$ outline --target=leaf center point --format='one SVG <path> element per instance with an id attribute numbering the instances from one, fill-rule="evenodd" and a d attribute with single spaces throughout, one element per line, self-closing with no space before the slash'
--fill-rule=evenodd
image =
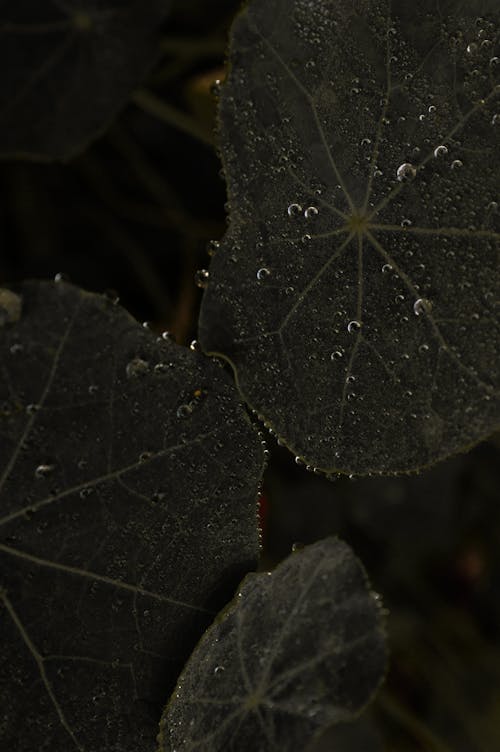
<path id="1" fill-rule="evenodd" d="M 368 215 L 362 212 L 358 212 L 354 211 L 348 218 L 347 224 L 350 231 L 355 233 L 359 235 L 363 235 L 368 230 L 369 226 L 369 219 Z"/>

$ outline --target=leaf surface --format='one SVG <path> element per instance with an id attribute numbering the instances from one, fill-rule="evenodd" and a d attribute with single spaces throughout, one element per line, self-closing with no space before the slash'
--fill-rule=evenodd
<path id="1" fill-rule="evenodd" d="M 97 136 L 126 102 L 132 89 L 142 81 L 159 55 L 159 28 L 170 7 L 170 0 L 46 0 L 17 0 L 17 2 L 0 2 L 0 157 L 21 156 L 38 159 L 65 159 L 85 147 L 89 140 Z"/>
<path id="2" fill-rule="evenodd" d="M 498 426 L 498 299 L 500 104 L 500 7 L 496 0 L 395 1 L 385 0 L 319 0 L 314 6 L 303 0 L 252 0 L 233 25 L 227 82 L 222 89 L 219 109 L 221 146 L 230 202 L 230 227 L 212 264 L 200 318 L 200 339 L 205 349 L 231 361 L 243 396 L 294 453 L 325 472 L 398 472 L 419 469 L 475 443 Z"/>
<path id="3" fill-rule="evenodd" d="M 2 708 L 0 735 L 6 750 L 58 752 L 151 752 L 161 710 L 191 649 L 218 610 L 228 601 L 241 577 L 255 566 L 258 550 L 255 497 L 263 466 L 262 447 L 224 370 L 201 354 L 155 336 L 105 297 L 86 293 L 66 284 L 27 282 L 21 289 L 23 312 L 18 322 L 0 326 L 0 704 Z"/>
<path id="4" fill-rule="evenodd" d="M 189 660 L 162 718 L 159 739 L 161 752 L 223 752 L 295 752 L 306 747 L 314 736 L 332 724 L 352 720 L 371 699 L 384 674 L 386 658 L 380 605 L 370 592 L 365 572 L 349 547 L 335 538 L 327 538 L 289 556 L 273 572 L 247 575 L 236 597 L 205 634 Z"/>

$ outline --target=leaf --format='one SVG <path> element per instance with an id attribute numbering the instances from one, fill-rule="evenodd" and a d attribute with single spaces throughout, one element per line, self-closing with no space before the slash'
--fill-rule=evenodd
<path id="1" fill-rule="evenodd" d="M 140 83 L 159 56 L 159 28 L 170 7 L 170 0 L 99 0 L 52 0 L 41 3 L 37 0 L 19 0 L 14 3 L 0 1 L 0 157 L 20 156 L 33 159 L 66 159 L 83 149 L 89 141 L 99 135 L 126 102 L 132 89 Z"/>
<path id="2" fill-rule="evenodd" d="M 223 751 L 248 752 L 277 750 L 284 752 L 301 750 L 317 734 L 332 724 L 352 720 L 370 700 L 383 677 L 386 659 L 381 607 L 369 590 L 366 574 L 348 546 L 335 538 L 328 538 L 291 555 L 271 573 L 250 574 L 244 579 L 237 596 L 202 638 L 187 664 L 161 721 L 159 741 L 161 752 Z"/>
<path id="3" fill-rule="evenodd" d="M 384 0 L 320 0 L 312 6 L 304 0 L 252 0 L 233 25 L 228 77 L 220 96 L 220 138 L 230 202 L 230 227 L 212 264 L 201 311 L 200 339 L 205 351 L 225 357 L 233 366 L 242 395 L 291 451 L 324 472 L 391 473 L 419 469 L 477 442 L 498 426 L 498 325 L 494 300 L 498 298 L 500 103 L 499 7 L 497 0 L 394 1 Z"/>
<path id="4" fill-rule="evenodd" d="M 263 466 L 261 444 L 235 396 L 235 389 L 222 369 L 202 355 L 153 335 L 105 297 L 86 293 L 66 284 L 27 282 L 22 288 L 23 314 L 18 322 L 0 328 L 0 672 L 1 738 L 6 749 L 60 752 L 151 752 L 162 708 L 192 647 L 257 558 L 256 493 Z"/>

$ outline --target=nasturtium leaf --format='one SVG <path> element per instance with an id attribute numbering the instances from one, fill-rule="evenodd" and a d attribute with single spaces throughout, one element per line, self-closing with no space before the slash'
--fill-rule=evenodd
<path id="1" fill-rule="evenodd" d="M 365 571 L 348 546 L 335 538 L 328 538 L 291 554 L 273 572 L 247 575 L 235 599 L 219 616 L 202 638 L 185 667 L 160 723 L 159 743 L 161 752 L 272 752 L 296 752 L 304 749 L 316 735 L 332 724 L 352 720 L 372 698 L 384 675 L 386 658 L 381 605 L 370 591 Z"/>
<path id="2" fill-rule="evenodd" d="M 252 0 L 233 26 L 227 79 L 220 96 L 220 138 L 230 204 L 230 227 L 212 264 L 200 320 L 200 339 L 206 351 L 219 354 L 232 363 L 242 395 L 296 455 L 325 472 L 398 472 L 418 469 L 475 443 L 498 426 L 498 321 L 495 310 L 499 287 L 498 258 L 500 235 L 500 6 L 497 0 L 397 0 L 317 0 Z"/>
<path id="3" fill-rule="evenodd" d="M 20 321 L 0 327 L 0 735 L 5 750 L 59 752 L 151 752 L 160 714 L 187 656 L 217 611 L 230 599 L 241 577 L 255 566 L 258 550 L 255 497 L 263 466 L 261 443 L 238 401 L 232 380 L 216 362 L 153 334 L 105 297 L 87 293 L 65 283 L 29 282 L 16 291 L 24 300 Z"/>
<path id="4" fill-rule="evenodd" d="M 16 0 L 16 2 L 0 2 L 0 156 L 21 156 L 33 159 L 61 159 L 70 157 L 100 133 L 127 100 L 131 90 L 141 82 L 159 56 L 160 26 L 170 7 L 171 0 L 34 0 Z"/>

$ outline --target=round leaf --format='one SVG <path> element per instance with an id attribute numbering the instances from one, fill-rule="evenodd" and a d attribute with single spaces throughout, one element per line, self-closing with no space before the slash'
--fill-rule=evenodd
<path id="1" fill-rule="evenodd" d="M 296 752 L 305 748 L 312 739 L 332 724 L 352 720 L 371 699 L 384 674 L 386 658 L 380 605 L 370 591 L 365 572 L 349 547 L 335 538 L 328 538 L 291 555 L 272 572 L 247 575 L 235 599 L 205 634 L 189 660 L 161 721 L 159 740 L 161 752 L 256 752 Z"/>
<path id="2" fill-rule="evenodd" d="M 170 0 L 53 0 L 18 0 L 14 3 L 0 3 L 0 156 L 21 156 L 38 159 L 61 159 L 70 157 L 100 133 L 127 100 L 131 90 L 141 82 L 159 55 L 159 26 L 169 10 Z"/>
<path id="3" fill-rule="evenodd" d="M 258 550 L 255 495 L 263 467 L 262 447 L 224 370 L 204 356 L 153 335 L 105 297 L 85 293 L 69 285 L 31 282 L 22 286 L 23 312 L 18 322 L 0 326 L 0 703 L 2 710 L 0 733 L 5 749 L 49 751 L 151 752 L 160 712 L 192 647 L 246 572 L 255 567 Z"/>
<path id="4" fill-rule="evenodd" d="M 231 362 L 243 397 L 296 455 L 325 472 L 365 473 L 406 471 L 421 468 L 477 442 L 498 425 L 498 322 L 494 304 L 498 297 L 500 105 L 499 6 L 497 0 L 397 1 L 384 0 L 319 0 L 313 7 L 303 0 L 252 0 L 233 26 L 228 80 L 222 88 L 219 113 L 222 153 L 230 200 L 230 227 L 212 264 L 201 311 L 200 338 L 205 349 Z"/>

